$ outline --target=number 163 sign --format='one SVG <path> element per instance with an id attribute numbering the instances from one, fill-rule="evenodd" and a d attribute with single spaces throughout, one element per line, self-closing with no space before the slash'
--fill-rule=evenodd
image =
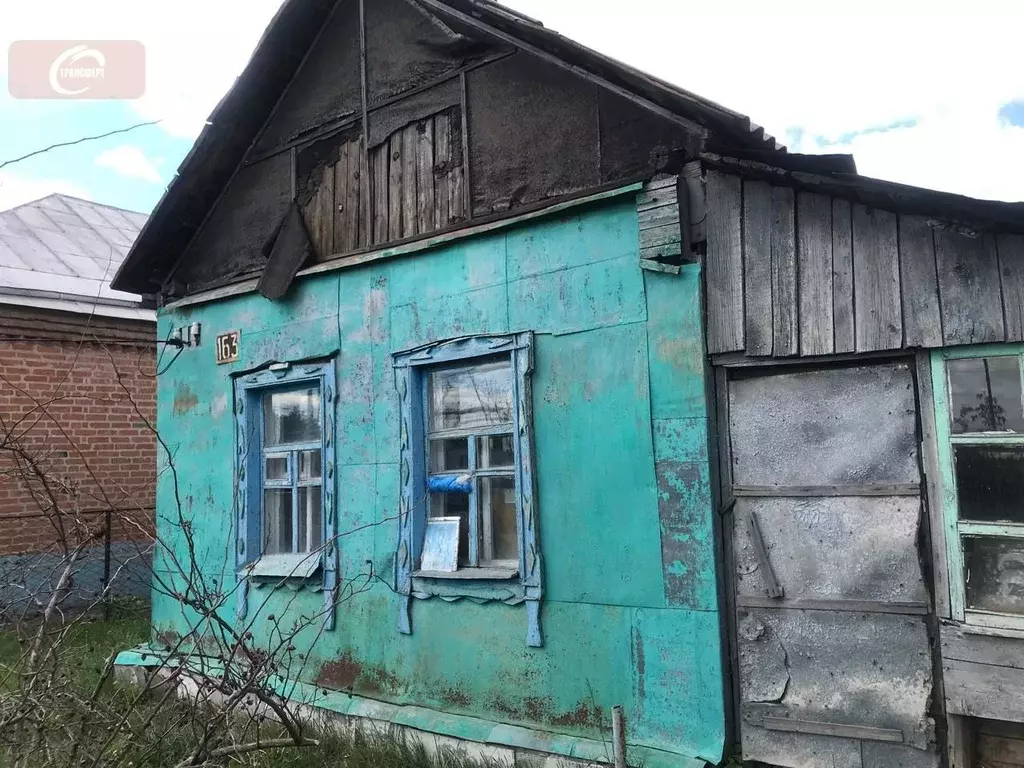
<path id="1" fill-rule="evenodd" d="M 217 336 L 215 345 L 216 353 L 216 360 L 217 364 L 223 364 L 235 362 L 239 359 L 240 331 L 232 331 Z"/>

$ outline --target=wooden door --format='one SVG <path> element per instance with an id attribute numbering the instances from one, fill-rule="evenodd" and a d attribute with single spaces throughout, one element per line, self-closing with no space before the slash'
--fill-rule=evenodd
<path id="1" fill-rule="evenodd" d="M 922 512 L 916 389 L 912 366 L 904 361 L 826 367 L 795 366 L 730 370 L 725 378 L 728 442 L 723 453 L 723 492 L 727 501 L 728 565 L 732 575 L 733 644 L 738 678 L 740 732 L 745 759 L 794 768 L 929 768 L 939 763 L 930 711 L 932 664 L 927 619 L 929 599 L 920 564 Z"/>

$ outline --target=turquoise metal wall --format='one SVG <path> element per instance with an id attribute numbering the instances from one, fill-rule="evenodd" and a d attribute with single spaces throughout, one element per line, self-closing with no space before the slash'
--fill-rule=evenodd
<path id="1" fill-rule="evenodd" d="M 640 270 L 637 215 L 633 196 L 629 195 L 394 260 L 300 279 L 285 301 L 271 302 L 253 294 L 160 314 L 160 332 L 200 321 L 205 346 L 184 351 L 159 381 L 159 426 L 176 472 L 161 471 L 158 495 L 160 525 L 180 560 L 186 559 L 187 538 L 176 524 L 179 501 L 204 579 L 233 588 L 233 412 L 230 374 L 273 360 L 294 360 L 339 352 L 336 451 L 340 533 L 341 570 L 357 592 L 338 606 L 336 630 L 305 629 L 297 646 L 308 655 L 295 675 L 359 695 L 555 732 L 603 739 L 601 720 L 614 704 L 624 704 L 630 743 L 718 762 L 724 741 L 724 707 L 698 266 L 686 266 L 680 276 Z M 535 331 L 534 420 L 545 591 L 543 608 L 544 648 L 526 648 L 524 606 L 414 600 L 412 636 L 396 632 L 397 597 L 390 591 L 397 534 L 399 429 L 390 354 L 416 345 L 458 335 Z M 279 622 L 321 610 L 321 594 L 284 588 L 271 595 L 253 589 L 251 606 L 267 597 L 264 613 Z M 153 607 L 157 638 L 185 633 L 189 617 L 158 589 Z M 241 329 L 241 362 L 217 367 L 211 342 L 218 333 Z M 260 617 L 257 634 L 268 635 L 272 622 Z M 164 579 L 179 581 L 163 556 Z"/>

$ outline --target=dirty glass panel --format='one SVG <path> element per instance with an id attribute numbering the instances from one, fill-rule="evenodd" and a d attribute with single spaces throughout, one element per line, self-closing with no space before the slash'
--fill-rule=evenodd
<path id="1" fill-rule="evenodd" d="M 963 537 L 967 609 L 1006 613 L 1024 613 L 1024 540 L 988 537 Z"/>
<path id="2" fill-rule="evenodd" d="M 1021 376 L 1018 357 L 995 357 L 952 360 L 947 363 L 948 368 L 951 403 L 951 427 L 954 434 L 978 432 L 1011 432 L 1024 433 L 1024 409 L 1022 405 Z"/>
<path id="3" fill-rule="evenodd" d="M 430 373 L 428 385 L 430 409 L 429 432 L 456 429 L 476 429 L 511 423 L 512 419 L 513 397 L 512 368 L 509 360 L 463 368 L 440 370 Z"/>
<path id="4" fill-rule="evenodd" d="M 494 561 L 518 561 L 518 545 L 515 488 L 514 479 L 510 477 L 480 477 L 480 497 L 485 530 L 485 558 Z"/>
<path id="5" fill-rule="evenodd" d="M 477 450 L 478 466 L 483 469 L 514 467 L 514 448 L 512 434 L 482 437 L 478 438 Z"/>
<path id="6" fill-rule="evenodd" d="M 289 480 L 288 459 L 288 455 L 276 455 L 265 457 L 265 471 L 264 475 L 265 481 L 285 481 Z"/>
<path id="7" fill-rule="evenodd" d="M 320 417 L 320 394 L 317 386 L 299 390 L 270 393 L 264 397 L 264 437 L 266 446 L 302 443 L 321 442 Z"/>
<path id="8" fill-rule="evenodd" d="M 1024 523 L 1024 446 L 999 446 L 987 445 L 954 445 L 955 468 L 959 506 L 960 519 L 984 522 L 997 522 Z"/>
<path id="9" fill-rule="evenodd" d="M 468 440 L 464 438 L 455 438 L 453 439 L 438 439 L 430 441 L 430 461 L 429 472 L 434 473 L 465 470 L 469 470 L 469 455 Z"/>
<path id="10" fill-rule="evenodd" d="M 430 498 L 430 517 L 460 517 L 458 561 L 460 566 L 471 566 L 469 548 L 469 536 L 470 528 L 469 513 L 470 495 L 462 493 L 431 493 Z"/>
<path id="11" fill-rule="evenodd" d="M 322 544 L 321 504 L 322 500 L 321 486 L 308 486 L 298 488 L 299 532 L 297 550 L 301 552 L 313 552 L 319 549 Z"/>
<path id="12" fill-rule="evenodd" d="M 265 489 L 264 494 L 263 527 L 263 554 L 279 554 L 292 552 L 292 495 L 290 489 Z"/>
<path id="13" fill-rule="evenodd" d="M 299 451 L 299 481 L 305 481 L 315 480 L 321 478 L 322 470 L 322 459 L 321 450 L 317 450 Z"/>

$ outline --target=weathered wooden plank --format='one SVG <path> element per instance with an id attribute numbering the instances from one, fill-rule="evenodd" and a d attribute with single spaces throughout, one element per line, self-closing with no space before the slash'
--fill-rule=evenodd
<path id="1" fill-rule="evenodd" d="M 850 599 L 779 599 L 748 595 L 740 595 L 736 597 L 736 602 L 739 607 L 794 610 L 808 610 L 911 615 L 926 615 L 930 612 L 927 602 L 858 600 Z"/>
<path id="2" fill-rule="evenodd" d="M 1018 733 L 1016 738 L 1006 735 L 1001 736 L 981 733 L 977 736 L 976 747 L 978 764 L 987 768 L 1018 768 L 1024 764 L 1024 734 Z"/>
<path id="3" fill-rule="evenodd" d="M 375 244 L 386 242 L 388 238 L 388 213 L 389 209 L 388 196 L 389 166 L 390 150 L 388 142 L 386 142 L 373 150 L 371 157 L 373 168 L 372 239 Z"/>
<path id="4" fill-rule="evenodd" d="M 834 349 L 832 211 L 831 199 L 825 196 L 800 192 L 797 199 L 799 286 L 800 353 L 807 356 L 831 354 Z"/>
<path id="5" fill-rule="evenodd" d="M 434 219 L 436 228 L 442 228 L 448 225 L 450 205 L 450 188 L 451 151 L 450 142 L 451 118 L 449 112 L 435 116 L 434 123 L 434 166 L 433 170 L 434 182 Z"/>
<path id="6" fill-rule="evenodd" d="M 678 222 L 672 224 L 668 224 L 658 227 L 640 231 L 640 246 L 643 248 L 650 248 L 662 246 L 669 244 L 677 244 L 681 242 L 681 233 Z"/>
<path id="7" fill-rule="evenodd" d="M 679 208 L 678 203 L 676 203 L 642 211 L 638 211 L 638 222 L 640 231 L 676 223 L 678 227 L 679 217 Z"/>
<path id="8" fill-rule="evenodd" d="M 743 269 L 741 221 L 742 191 L 740 177 L 710 172 L 707 181 L 708 244 L 707 249 L 707 297 L 708 347 L 711 354 L 742 350 L 744 346 L 743 291 Z"/>
<path id="9" fill-rule="evenodd" d="M 405 163 L 403 158 L 404 150 L 404 131 L 392 135 L 390 139 L 389 161 L 388 222 L 388 240 L 397 240 L 403 238 L 404 224 L 402 219 L 403 205 L 403 176 Z"/>
<path id="10" fill-rule="evenodd" d="M 1024 640 L 1020 637 L 1005 637 L 975 634 L 956 625 L 941 624 L 940 636 L 942 657 L 948 659 L 973 662 L 989 666 L 1002 667 L 1024 670 Z"/>
<path id="11" fill-rule="evenodd" d="M 1007 667 L 1001 667 L 943 657 L 944 681 L 947 711 L 956 715 L 1020 722 L 1024 716 L 1024 670 Z"/>
<path id="12" fill-rule="evenodd" d="M 856 348 L 858 352 L 898 349 L 903 345 L 903 336 L 899 279 L 899 261 L 897 231 L 897 217 L 893 213 L 856 204 L 852 206 L 855 316 Z"/>
<path id="13" fill-rule="evenodd" d="M 1006 328 L 1006 340 L 1012 342 L 1024 341 L 1024 235 L 1002 234 L 997 237 L 997 244 Z"/>
<path id="14" fill-rule="evenodd" d="M 403 165 L 402 206 L 402 237 L 410 237 L 418 234 L 417 163 L 418 137 L 417 124 L 413 123 L 405 128 L 402 133 L 403 141 L 402 161 Z"/>
<path id="15" fill-rule="evenodd" d="M 335 218 L 335 174 L 333 166 L 329 166 L 324 169 L 322 183 L 317 196 L 319 203 L 319 228 L 315 237 L 318 249 L 317 253 L 321 258 L 325 258 L 335 253 L 334 246 Z"/>
<path id="16" fill-rule="evenodd" d="M 835 197 L 832 202 L 832 230 L 834 353 L 853 353 L 856 348 L 854 314 L 854 276 L 853 267 L 851 203 Z"/>
<path id="17" fill-rule="evenodd" d="M 370 243 L 370 228 L 372 224 L 372 204 L 371 179 L 369 167 L 369 158 L 365 146 L 364 139 L 361 135 L 358 146 L 359 160 L 358 166 L 359 182 L 357 186 L 358 192 L 358 248 L 366 248 Z"/>
<path id="18" fill-rule="evenodd" d="M 347 200 L 344 211 L 345 215 L 345 242 L 348 250 L 354 250 L 358 249 L 360 222 L 363 218 L 360 214 L 360 194 L 362 185 L 361 174 L 361 151 L 359 142 L 349 142 L 348 147 L 348 169 Z M 336 199 L 340 195 L 336 189 Z"/>
<path id="19" fill-rule="evenodd" d="M 772 215 L 771 189 L 767 183 L 755 181 L 745 181 L 743 187 L 743 236 L 745 287 L 745 330 L 747 354 L 755 356 L 771 356 L 773 347 L 772 257 L 771 250 Z"/>
<path id="20" fill-rule="evenodd" d="M 996 243 L 993 235 L 966 231 L 949 226 L 937 226 L 934 230 L 936 258 L 941 299 L 944 343 L 949 345 L 1003 342 L 1005 335 Z"/>
<path id="21" fill-rule="evenodd" d="M 905 343 L 907 347 L 932 348 L 942 346 L 942 331 L 934 246 L 931 228 L 926 217 L 921 216 L 901 215 L 899 219 L 899 260 Z"/>
<path id="22" fill-rule="evenodd" d="M 643 191 L 637 197 L 638 210 L 647 210 L 678 202 L 678 188 L 676 179 L 669 179 L 660 184 L 653 182 L 646 184 Z"/>
<path id="23" fill-rule="evenodd" d="M 765 582 L 766 592 L 769 598 L 781 598 L 785 596 L 784 587 L 779 584 L 771 564 L 769 556 L 760 528 L 757 516 L 753 510 L 748 510 L 747 519 L 750 537 L 754 545 L 762 576 Z"/>
<path id="24" fill-rule="evenodd" d="M 680 265 L 676 265 L 665 263 L 651 259 L 641 258 L 639 263 L 642 270 L 677 275 L 681 274 L 682 269 Z"/>
<path id="25" fill-rule="evenodd" d="M 901 730 L 886 729 L 873 727 L 775 717 L 765 717 L 762 724 L 766 729 L 799 733 L 898 743 L 902 743 L 905 739 Z"/>
<path id="26" fill-rule="evenodd" d="M 733 485 L 733 494 L 738 497 L 784 498 L 805 497 L 841 497 L 864 496 L 878 497 L 901 496 L 918 496 L 920 492 L 920 485 L 913 483 L 900 484 L 884 483 L 874 484 L 842 484 L 815 486 L 800 486 L 778 485 L 767 486 L 753 485 Z"/>
<path id="27" fill-rule="evenodd" d="M 350 197 L 349 190 L 351 179 L 349 164 L 349 158 L 351 143 L 345 142 L 339 149 L 339 156 L 334 168 L 334 196 L 335 200 L 334 213 L 334 232 L 333 253 L 346 253 L 354 250 L 355 239 L 349 225 L 350 214 L 348 208 L 350 204 Z"/>
<path id="28" fill-rule="evenodd" d="M 796 355 L 798 350 L 797 267 L 795 232 L 795 205 L 794 192 L 791 188 L 775 187 L 772 191 L 772 221 L 771 242 L 772 262 L 773 346 L 773 355 L 777 357 Z"/>
<path id="29" fill-rule="evenodd" d="M 315 254 L 323 254 L 322 246 L 319 241 L 320 227 L 320 189 L 311 198 L 303 210 L 303 215 L 313 246 Z"/>
<path id="30" fill-rule="evenodd" d="M 947 747 L 949 768 L 975 768 L 974 755 L 974 746 L 973 721 L 954 715 L 947 715 Z"/>
<path id="31" fill-rule="evenodd" d="M 434 217 L 435 213 L 434 198 L 434 143 L 433 120 L 429 119 L 416 124 L 416 205 L 417 229 L 418 233 L 427 233 L 433 231 L 437 228 Z"/>

